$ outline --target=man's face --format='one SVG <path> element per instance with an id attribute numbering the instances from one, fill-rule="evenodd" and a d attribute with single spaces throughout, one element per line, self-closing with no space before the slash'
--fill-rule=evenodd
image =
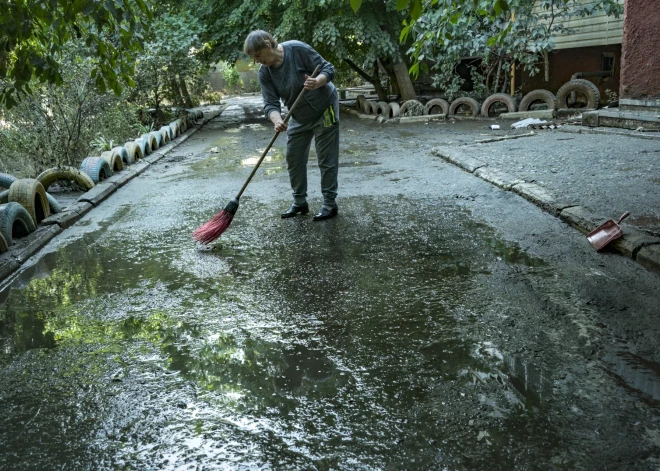
<path id="1" fill-rule="evenodd" d="M 274 53 L 271 48 L 266 47 L 255 52 L 252 57 L 254 61 L 268 67 L 273 65 L 276 59 Z"/>

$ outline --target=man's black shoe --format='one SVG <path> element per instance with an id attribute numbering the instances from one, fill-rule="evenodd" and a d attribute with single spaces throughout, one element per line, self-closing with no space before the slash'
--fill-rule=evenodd
<path id="1" fill-rule="evenodd" d="M 295 216 L 298 214 L 307 214 L 309 211 L 308 202 L 301 205 L 296 205 L 294 202 L 287 211 L 281 214 L 281 218 L 290 218 Z"/>
<path id="2" fill-rule="evenodd" d="M 334 217 L 337 216 L 338 212 L 338 208 L 336 207 L 329 209 L 322 207 L 320 211 L 312 217 L 314 221 L 319 221 L 329 219 Z"/>

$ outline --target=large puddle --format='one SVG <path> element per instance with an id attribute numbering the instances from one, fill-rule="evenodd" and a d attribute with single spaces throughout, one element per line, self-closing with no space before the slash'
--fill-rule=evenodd
<path id="1" fill-rule="evenodd" d="M 507 317 L 510 304 L 520 302 L 501 281 L 524 274 L 530 280 L 558 277 L 551 265 L 501 238 L 454 201 L 397 198 L 387 202 L 366 197 L 342 199 L 342 216 L 319 225 L 306 218 L 283 221 L 272 217 L 273 208 L 247 199 L 243 213 L 213 248 L 201 251 L 190 239 L 190 231 L 209 216 L 199 207 L 152 209 L 141 203 L 119 207 L 113 216 L 43 256 L 0 294 L 0 409 L 2 413 L 0 468 L 7 469 L 437 469 L 504 470 L 541 468 L 552 460 L 554 469 L 573 469 L 572 457 L 566 456 L 561 424 L 549 420 L 548 404 L 555 378 L 531 361 L 503 351 L 483 336 L 479 313 L 485 309 Z M 223 143 L 234 166 L 247 165 L 230 138 Z M 207 166 L 194 162 L 192 172 L 221 171 Z M 281 166 L 281 152 L 274 151 L 270 164 Z"/>
<path id="2" fill-rule="evenodd" d="M 207 469 L 270 464 L 291 468 L 381 468 L 388 465 L 411 462 L 430 467 L 440 456 L 464 455 L 467 443 L 456 442 L 442 423 L 447 411 L 454 410 L 471 386 L 491 374 L 502 382 L 504 363 L 495 356 L 484 355 L 477 338 L 466 337 L 456 312 L 464 309 L 474 284 L 497 265 L 544 266 L 542 262 L 496 239 L 489 228 L 472 221 L 468 213 L 455 207 L 433 207 L 445 214 L 447 227 L 462 227 L 491 237 L 474 238 L 468 251 L 463 235 L 440 232 L 423 217 L 432 208 L 401 201 L 390 207 L 368 202 L 346 201 L 347 212 L 364 215 L 357 220 L 335 220 L 324 226 L 301 220 L 275 230 L 239 222 L 211 251 L 198 251 L 181 230 L 156 235 L 132 232 L 132 210 L 123 209 L 103 225 L 119 229 L 93 231 L 46 255 L 4 291 L 0 319 L 2 408 L 6 412 L 1 441 L 13 452 L 3 456 L 3 466 L 16 467 L 30 455 L 36 464 L 47 458 L 51 466 L 74 462 L 86 467 L 96 464 L 137 469 L 154 465 L 176 468 L 191 460 Z M 476 460 L 507 462 L 485 449 L 470 449 Z M 395 215 L 404 211 L 405 221 Z"/>

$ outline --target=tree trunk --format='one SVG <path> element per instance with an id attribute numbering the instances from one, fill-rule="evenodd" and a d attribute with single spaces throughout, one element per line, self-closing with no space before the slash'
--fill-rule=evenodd
<path id="1" fill-rule="evenodd" d="M 370 76 L 354 63 L 350 59 L 344 58 L 344 61 L 364 79 L 373 85 L 381 101 L 387 101 L 387 94 L 380 83 L 378 76 L 378 70 L 377 61 L 375 64 L 375 77 Z"/>
<path id="2" fill-rule="evenodd" d="M 175 105 L 180 106 L 183 102 L 182 96 L 177 81 L 175 77 L 173 77 L 170 81 L 170 85 L 172 89 L 172 91 L 174 95 L 174 99 Z"/>
<path id="3" fill-rule="evenodd" d="M 188 108 L 192 108 L 193 104 L 190 96 L 184 79 L 180 77 L 180 88 L 185 102 L 185 106 Z"/>
<path id="4" fill-rule="evenodd" d="M 391 87 L 391 94 L 398 96 L 400 96 L 400 90 L 396 76 L 393 69 L 391 60 L 389 58 L 385 59 L 379 59 L 383 67 L 387 72 L 389 78 L 389 82 Z"/>
<path id="5" fill-rule="evenodd" d="M 497 63 L 497 72 L 494 85 L 492 91 L 492 93 L 498 93 L 498 89 L 501 71 L 501 58 L 500 58 Z"/>
<path id="6" fill-rule="evenodd" d="M 399 88 L 402 101 L 416 100 L 417 96 L 414 89 L 413 84 L 408 71 L 408 67 L 406 65 L 403 61 L 395 61 L 393 64 L 393 68 Z"/>

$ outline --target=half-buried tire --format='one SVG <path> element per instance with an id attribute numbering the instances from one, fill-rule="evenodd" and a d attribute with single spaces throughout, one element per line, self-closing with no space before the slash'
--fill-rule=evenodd
<path id="1" fill-rule="evenodd" d="M 168 137 L 166 141 L 167 142 L 171 141 L 174 137 L 173 135 L 172 128 L 169 126 L 163 126 L 160 128 L 160 132 L 164 134 L 167 134 Z"/>
<path id="2" fill-rule="evenodd" d="M 144 156 L 151 154 L 152 150 L 151 148 L 150 141 L 146 139 L 142 138 L 136 138 L 134 142 L 140 147 Z"/>
<path id="3" fill-rule="evenodd" d="M 474 116 L 478 116 L 480 112 L 481 105 L 475 99 L 468 97 L 461 97 L 454 100 L 451 104 L 449 108 L 449 115 L 456 116 L 458 111 L 465 108 L 469 109 L 469 115 Z"/>
<path id="4" fill-rule="evenodd" d="M 133 164 L 139 159 L 145 158 L 140 146 L 133 141 L 128 141 L 124 146 L 128 152 L 129 158 L 129 164 Z"/>
<path id="5" fill-rule="evenodd" d="M 59 203 L 50 193 L 46 193 L 47 198 L 51 209 L 51 213 L 58 213 L 62 211 L 63 207 Z M 11 175 L 7 174 L 0 174 L 0 187 L 5 188 L 10 188 L 11 184 L 17 180 L 17 178 Z M 7 191 L 0 194 L 0 205 L 8 202 L 8 198 L 9 192 Z"/>
<path id="6" fill-rule="evenodd" d="M 36 179 L 41 183 L 45 190 L 49 188 L 51 184 L 61 180 L 74 181 L 86 190 L 91 189 L 94 185 L 94 181 L 85 173 L 73 167 L 64 166 L 66 167 L 57 167 L 46 170 L 39 175 Z"/>
<path id="7" fill-rule="evenodd" d="M 26 209 L 20 204 L 16 202 L 11 202 L 4 204 L 0 204 L 0 233 L 9 247 L 12 243 L 14 238 L 19 238 L 28 235 L 36 230 L 36 226 L 32 218 Z"/>
<path id="8" fill-rule="evenodd" d="M 530 111 L 533 104 L 538 104 L 539 107 L 545 105 L 545 109 L 552 110 L 556 108 L 556 98 L 554 94 L 548 90 L 538 89 L 530 92 L 521 99 L 519 106 L 519 111 Z"/>
<path id="9" fill-rule="evenodd" d="M 129 162 L 129 156 L 128 152 L 126 148 L 122 146 L 117 146 L 119 147 L 115 147 L 110 151 L 117 153 L 121 158 L 123 163 L 127 165 L 131 164 L 131 162 Z"/>
<path id="10" fill-rule="evenodd" d="M 113 175 L 112 170 L 106 160 L 101 157 L 87 157 L 82 162 L 80 170 L 89 176 L 95 184 L 97 184 Z"/>
<path id="11" fill-rule="evenodd" d="M 10 186 L 8 198 L 9 203 L 14 202 L 21 204 L 27 211 L 34 222 L 37 225 L 44 219 L 50 215 L 50 206 L 43 186 L 37 179 L 18 179 Z"/>
<path id="12" fill-rule="evenodd" d="M 111 168 L 113 173 L 118 172 L 123 170 L 123 163 L 122 159 L 120 155 L 112 151 L 106 151 L 101 154 L 101 158 L 103 158 L 109 164 Z"/>
<path id="13" fill-rule="evenodd" d="M 449 110 L 449 103 L 445 100 L 440 98 L 436 98 L 429 101 L 425 104 L 424 111 L 424 115 L 437 115 L 435 114 L 447 115 Z"/>

